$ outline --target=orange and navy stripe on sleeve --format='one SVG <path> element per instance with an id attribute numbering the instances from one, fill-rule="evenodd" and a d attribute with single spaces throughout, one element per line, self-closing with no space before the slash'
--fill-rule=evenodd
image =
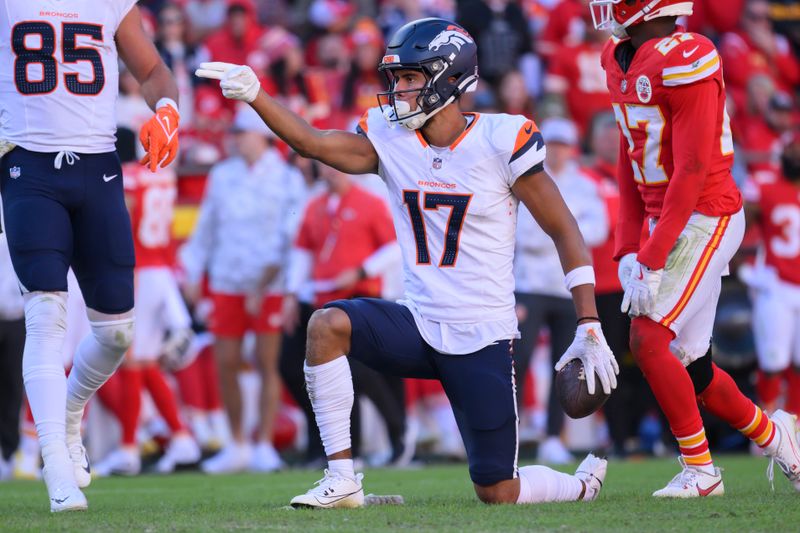
<path id="1" fill-rule="evenodd" d="M 536 124 L 531 120 L 527 120 L 522 126 L 518 132 L 515 142 L 514 148 L 509 163 L 513 162 L 527 153 L 531 148 L 535 147 L 539 148 L 544 145 L 544 140 Z"/>
<path id="2" fill-rule="evenodd" d="M 356 132 L 362 135 L 366 135 L 368 131 L 368 118 L 369 110 L 366 110 L 363 114 L 356 127 Z"/>

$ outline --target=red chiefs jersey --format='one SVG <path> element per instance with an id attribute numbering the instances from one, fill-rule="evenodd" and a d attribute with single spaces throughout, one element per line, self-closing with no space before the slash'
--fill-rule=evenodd
<path id="1" fill-rule="evenodd" d="M 784 178 L 780 178 L 772 182 L 762 183 L 758 186 L 755 201 L 760 209 L 760 218 L 759 223 L 766 253 L 764 262 L 776 270 L 780 279 L 800 286 L 800 187 Z"/>
<path id="2" fill-rule="evenodd" d="M 646 41 L 632 55 L 627 72 L 623 70 L 616 57 L 630 51 L 629 40 L 611 39 L 604 48 L 601 59 L 622 138 L 618 177 L 621 199 L 620 222 L 616 230 L 615 259 L 634 251 L 642 264 L 654 269 L 662 269 L 669 253 L 692 213 L 696 211 L 708 216 L 721 216 L 735 213 L 741 208 L 742 200 L 730 173 L 733 160 L 733 145 L 729 118 L 725 108 L 725 92 L 720 58 L 712 42 L 702 35 L 685 32 L 679 27 L 670 37 Z M 640 248 L 641 227 L 645 216 L 658 217 L 658 223 L 652 235 Z"/>
<path id="3" fill-rule="evenodd" d="M 174 241 L 172 233 L 173 212 L 177 193 L 176 175 L 173 170 L 160 168 L 154 174 L 147 168 L 137 163 L 123 164 L 124 187 L 130 210 L 137 267 L 171 266 L 174 262 Z"/>

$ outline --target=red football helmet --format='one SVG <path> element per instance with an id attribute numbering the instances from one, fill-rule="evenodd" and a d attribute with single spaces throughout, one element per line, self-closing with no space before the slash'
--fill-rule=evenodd
<path id="1" fill-rule="evenodd" d="M 590 0 L 590 8 L 595 28 L 602 30 L 614 30 L 623 29 L 636 24 L 660 17 L 691 15 L 693 11 L 693 1 L 679 0 Z"/>

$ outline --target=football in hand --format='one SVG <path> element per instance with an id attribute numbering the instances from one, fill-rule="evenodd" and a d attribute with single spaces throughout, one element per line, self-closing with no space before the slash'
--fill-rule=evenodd
<path id="1" fill-rule="evenodd" d="M 583 363 L 577 358 L 568 363 L 556 374 L 555 381 L 556 391 L 561 405 L 567 415 L 575 419 L 583 418 L 595 412 L 605 403 L 609 396 L 604 392 L 600 383 L 599 377 L 595 376 L 595 394 L 589 395 Z"/>

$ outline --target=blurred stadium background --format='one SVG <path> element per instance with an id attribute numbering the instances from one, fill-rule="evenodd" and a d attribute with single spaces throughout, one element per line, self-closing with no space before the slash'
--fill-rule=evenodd
<path id="1" fill-rule="evenodd" d="M 223 360 L 211 326 L 220 303 L 207 283 L 195 283 L 209 261 L 192 264 L 191 244 L 212 167 L 228 158 L 275 155 L 280 164 L 250 171 L 250 177 L 274 184 L 261 204 L 292 202 L 292 221 L 279 263 L 286 278 L 271 294 L 286 293 L 299 228 L 317 223 L 315 211 L 303 208 L 322 193 L 335 192 L 342 177 L 298 156 L 220 93 L 218 87 L 192 75 L 199 62 L 210 60 L 249 64 L 257 71 L 266 90 L 318 128 L 353 129 L 364 111 L 373 105 L 386 84 L 376 70 L 388 35 L 409 20 L 431 15 L 456 20 L 475 37 L 479 46 L 481 81 L 477 92 L 465 95 L 464 110 L 525 114 L 545 131 L 551 175 L 578 174 L 596 184 L 597 199 L 605 205 L 605 233 L 592 238 L 600 297 L 606 310 L 604 329 L 621 332 L 614 348 L 623 370 L 619 388 L 601 414 L 560 424 L 558 408 L 549 404 L 553 345 L 550 332 L 564 323 L 532 324 L 523 305 L 519 312 L 530 363 L 520 377 L 522 457 L 559 465 L 571 462 L 573 453 L 592 449 L 620 458 L 676 455 L 665 424 L 625 344 L 626 317 L 612 311 L 621 295 L 610 254 L 617 196 L 613 179 L 618 137 L 599 59 L 607 35 L 593 30 L 587 0 L 187 0 L 172 2 L 141 0 L 146 26 L 178 81 L 181 93 L 181 153 L 169 170 L 178 184 L 173 210 L 167 210 L 174 269 L 193 319 L 194 339 L 189 350 L 180 349 L 163 367 L 183 429 L 201 448 L 205 459 L 227 450 L 230 457 L 213 472 L 322 467 L 324 458 L 317 435 L 304 414 L 302 382 L 302 330 L 312 308 L 335 296 L 379 295 L 395 299 L 402 294 L 398 264 L 388 261 L 368 286 L 329 283 L 359 264 L 333 263 L 325 276 L 296 281 L 300 308 L 298 326 L 269 329 L 278 358 L 262 359 L 252 330 L 243 336 L 241 361 L 234 360 L 243 399 L 242 430 L 231 432 L 223 408 L 230 384 L 219 384 L 218 373 L 230 374 L 230 361 Z M 777 178 L 783 140 L 797 126 L 800 79 L 800 6 L 792 0 L 695 0 L 695 14 L 681 23 L 714 39 L 723 59 L 736 152 L 734 175 L 741 188 Z M 359 459 L 366 465 L 402 468 L 464 459 L 463 447 L 441 387 L 424 381 L 378 382 L 366 372 L 357 388 L 360 411 L 354 430 Z M 762 244 L 757 228 L 751 228 L 724 284 L 714 335 L 714 359 L 735 377 L 744 391 L 757 400 L 758 364 L 752 329 L 752 288 L 746 285 Z M 145 394 L 132 449 L 142 459 L 138 466 L 114 460 L 102 474 L 199 468 L 199 464 L 158 466 L 175 433 L 149 394 Z M 112 391 L 94 400 L 86 419 L 86 445 L 95 464 L 101 464 L 124 445 Z M 128 162 L 141 156 L 134 136 L 150 113 L 131 75 L 122 74 L 118 111 L 120 156 Z M 4 442 L 0 479 L 28 479 L 40 476 L 34 426 L 23 408 L 19 442 Z M 713 450 L 748 452 L 746 439 L 708 416 L 706 430 Z M 13 273 L 5 262 L 0 270 L 0 322 L 20 322 L 21 307 L 15 307 Z M 776 403 L 795 410 L 800 378 L 789 368 L 784 392 Z M 385 193 L 376 175 L 344 178 L 379 197 Z M 561 296 L 533 283 L 519 293 Z M 262 216 L 258 206 L 231 205 L 229 215 L 247 209 L 251 216 Z M 252 188 L 242 180 L 230 197 L 244 198 Z M 10 344 L 1 344 L 1 358 L 21 357 Z M 261 445 L 276 449 L 280 459 L 258 456 Z M 262 244 L 257 235 L 238 245 L 255 251 Z M 254 147 L 243 140 L 243 131 L 260 138 Z M 368 245 L 358 242 L 346 242 L 342 253 Z M 521 263 L 537 261 L 536 253 L 518 258 Z M 264 431 L 264 419 L 274 416 L 274 423 Z M 72 346 L 65 346 L 65 364 L 70 360 Z M 284 195 L 290 184 L 297 189 L 295 195 Z M 271 394 L 259 393 L 264 379 Z M 279 304 L 271 317 L 281 317 Z"/>

